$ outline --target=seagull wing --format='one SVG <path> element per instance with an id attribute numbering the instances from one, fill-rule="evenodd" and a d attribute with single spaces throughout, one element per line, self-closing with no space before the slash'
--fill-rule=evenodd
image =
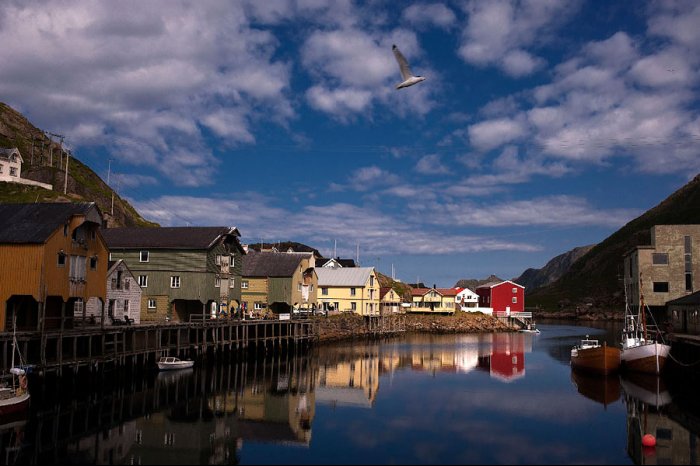
<path id="1" fill-rule="evenodd" d="M 396 45 L 392 45 L 392 50 L 398 63 L 400 68 L 401 74 L 404 80 L 406 80 L 413 76 L 410 69 L 409 65 L 406 59 L 400 51 Z"/>

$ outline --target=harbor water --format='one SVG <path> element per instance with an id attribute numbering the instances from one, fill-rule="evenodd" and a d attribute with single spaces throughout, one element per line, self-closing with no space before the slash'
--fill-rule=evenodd
<path id="1" fill-rule="evenodd" d="M 407 464 L 697 464 L 699 452 L 700 408 L 695 400 L 698 384 L 688 379 L 630 375 L 598 377 L 571 372 L 570 349 L 586 336 L 616 344 L 619 327 L 596 328 L 564 323 L 539 324 L 541 334 L 507 333 L 468 335 L 411 335 L 383 340 L 345 342 L 283 353 L 198 361 L 193 369 L 163 372 L 153 369 L 136 373 L 110 372 L 62 377 L 32 388 L 32 403 L 30 415 L 4 421 L 0 427 L 2 464 Z M 654 435 L 656 447 L 641 446 L 644 434 Z"/>

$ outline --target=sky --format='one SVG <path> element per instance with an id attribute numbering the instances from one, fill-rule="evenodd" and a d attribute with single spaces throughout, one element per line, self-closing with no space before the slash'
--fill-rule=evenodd
<path id="1" fill-rule="evenodd" d="M 78 0 L 3 0 L 0 4 L 0 100 L 14 107 L 42 130 L 62 134 L 73 154 L 110 182 L 145 217 L 166 226 L 205 225 L 237 226 L 243 243 L 297 241 L 319 249 L 325 256 L 352 257 L 402 281 L 449 287 L 462 278 L 483 278 L 493 273 L 507 280 L 574 247 L 597 243 L 668 196 L 700 172 L 700 1 L 589 2 L 572 0 L 408 1 L 293 0 L 249 1 L 126 0 L 118 2 Z M 407 58 L 414 74 L 427 77 L 424 82 L 396 91 L 402 79 L 391 49 L 395 43 Z"/>

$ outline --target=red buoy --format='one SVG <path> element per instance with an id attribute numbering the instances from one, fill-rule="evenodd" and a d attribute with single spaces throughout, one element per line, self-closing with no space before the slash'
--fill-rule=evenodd
<path id="1" fill-rule="evenodd" d="M 656 445 L 656 440 L 654 436 L 650 434 L 645 434 L 642 438 L 642 445 L 645 447 L 655 447 Z"/>

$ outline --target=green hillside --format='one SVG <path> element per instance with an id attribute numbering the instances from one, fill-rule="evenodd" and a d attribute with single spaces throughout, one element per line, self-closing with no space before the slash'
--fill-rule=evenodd
<path id="1" fill-rule="evenodd" d="M 574 263 L 568 271 L 560 279 L 549 285 L 536 290 L 527 296 L 528 306 L 539 306 L 547 310 L 568 309 L 583 305 L 601 310 L 611 310 L 620 309 L 624 304 L 624 300 L 621 279 L 624 254 L 638 245 L 647 245 L 651 242 L 650 227 L 660 224 L 700 224 L 700 174 L 694 179 L 658 205 L 630 222 L 593 248 Z"/>
<path id="2" fill-rule="evenodd" d="M 80 201 L 96 202 L 105 215 L 109 226 L 128 226 L 151 227 L 158 225 L 143 218 L 130 204 L 115 193 L 114 198 L 114 212 L 112 216 L 112 190 L 96 173 L 78 159 L 71 157 L 69 162 L 66 195 L 63 194 L 65 183 L 65 158 L 61 156 L 61 145 L 53 141 L 42 131 L 29 122 L 24 116 L 4 103 L 0 103 L 0 148 L 18 148 L 24 160 L 21 177 L 50 184 L 55 188 L 51 191 L 36 187 L 0 182 L 0 199 L 1 203 Z"/>

